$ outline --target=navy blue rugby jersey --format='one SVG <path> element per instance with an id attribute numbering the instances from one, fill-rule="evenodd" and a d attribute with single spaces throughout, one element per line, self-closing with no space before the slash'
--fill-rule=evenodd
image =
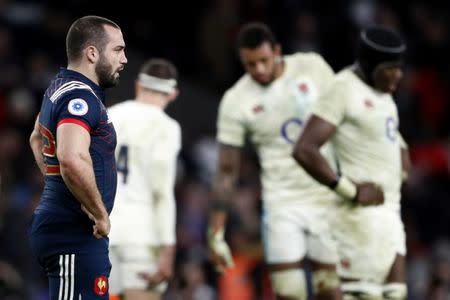
<path id="1" fill-rule="evenodd" d="M 47 168 L 45 179 L 45 185 L 41 200 L 35 212 L 37 214 L 50 212 L 54 215 L 59 215 L 69 219 L 86 218 L 85 214 L 81 210 L 80 203 L 71 193 L 60 175 L 59 163 L 56 153 L 56 131 L 58 126 L 65 123 L 71 123 L 79 125 L 89 132 L 91 137 L 90 152 L 97 185 L 108 213 L 112 210 L 117 184 L 117 176 L 114 152 L 116 145 L 116 134 L 113 126 L 107 115 L 104 90 L 85 76 L 77 72 L 62 68 L 50 84 L 44 95 L 39 117 L 39 124 L 44 144 L 43 153 Z"/>

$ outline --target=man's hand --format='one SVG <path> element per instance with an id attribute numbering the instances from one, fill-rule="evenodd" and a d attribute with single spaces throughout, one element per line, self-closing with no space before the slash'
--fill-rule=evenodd
<path id="1" fill-rule="evenodd" d="M 93 235 L 98 239 L 100 239 L 104 237 L 107 237 L 110 231 L 111 226 L 109 216 L 107 215 L 99 219 L 95 219 L 94 221 L 95 223 L 93 226 Z"/>
<path id="2" fill-rule="evenodd" d="M 111 227 L 109 216 L 106 214 L 100 218 L 95 218 L 92 213 L 89 212 L 84 205 L 81 205 L 81 207 L 82 211 L 86 213 L 90 220 L 94 221 L 93 230 L 93 235 L 98 239 L 100 239 L 104 237 L 107 237 L 110 231 L 110 227 Z"/>
<path id="3" fill-rule="evenodd" d="M 173 267 L 175 256 L 175 245 L 169 246 L 162 246 L 159 262 L 158 269 L 155 273 L 151 275 L 147 273 L 143 272 L 139 273 L 139 277 L 145 280 L 148 284 L 148 288 L 153 288 L 159 284 L 163 282 L 168 281 L 172 278 L 173 274 Z"/>
<path id="4" fill-rule="evenodd" d="M 224 239 L 224 229 L 217 230 L 219 231 L 213 232 L 210 228 L 208 231 L 208 245 L 212 253 L 212 259 L 217 271 L 222 273 L 226 267 L 230 268 L 234 266 L 234 264 L 230 249 L 228 245 Z"/>
<path id="5" fill-rule="evenodd" d="M 380 205 L 384 203 L 384 195 L 382 189 L 377 185 L 373 183 L 369 182 L 363 182 L 365 183 L 356 184 L 357 186 L 357 194 L 355 200 L 356 203 L 362 205 L 362 206 L 375 205 Z"/>

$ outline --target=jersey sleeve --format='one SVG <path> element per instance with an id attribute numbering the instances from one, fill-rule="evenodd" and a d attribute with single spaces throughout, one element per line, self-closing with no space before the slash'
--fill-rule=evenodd
<path id="1" fill-rule="evenodd" d="M 346 113 L 346 108 L 348 101 L 346 93 L 345 88 L 340 82 L 334 80 L 326 90 L 318 99 L 313 105 L 312 110 L 312 114 L 313 114 L 330 123 L 337 126 L 342 122 L 345 117 Z"/>
<path id="2" fill-rule="evenodd" d="M 319 87 L 321 91 L 325 91 L 329 86 L 331 84 L 335 74 L 333 70 L 330 66 L 324 59 L 321 55 L 317 54 L 313 54 L 313 61 L 315 61 L 315 69 L 317 73 L 319 80 L 320 87 L 319 85 Z"/>
<path id="3" fill-rule="evenodd" d="M 83 93 L 69 94 L 58 101 L 56 109 L 56 114 L 57 126 L 66 123 L 70 123 L 79 125 L 84 128 L 89 132 L 98 125 L 101 117 L 101 105 L 99 100 L 90 92 L 81 92 Z"/>
<path id="4" fill-rule="evenodd" d="M 408 145 L 399 131 L 397 131 L 399 140 L 399 142 L 401 149 L 403 149 L 407 150 L 409 148 Z"/>
<path id="5" fill-rule="evenodd" d="M 222 99 L 219 107 L 217 121 L 217 140 L 222 143 L 233 146 L 243 146 L 245 141 L 245 128 L 244 124 L 243 119 L 240 114 L 239 107 L 238 105 L 233 105 L 234 99 L 234 95 L 229 92 L 227 92 Z"/>
<path id="6" fill-rule="evenodd" d="M 151 173 L 152 183 L 152 189 L 155 199 L 155 214 L 156 226 L 161 245 L 171 245 L 175 244 L 176 207 L 175 202 L 174 190 L 176 175 L 177 157 L 181 147 L 181 130 L 177 123 L 176 126 L 170 126 L 165 129 L 157 139 L 157 144 L 151 146 L 151 159 L 148 168 Z"/>

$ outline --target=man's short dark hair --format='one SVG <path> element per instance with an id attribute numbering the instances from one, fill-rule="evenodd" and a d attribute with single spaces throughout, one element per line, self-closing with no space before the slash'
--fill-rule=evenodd
<path id="1" fill-rule="evenodd" d="M 240 30 L 238 34 L 237 43 L 237 49 L 246 48 L 253 49 L 257 48 L 263 44 L 264 42 L 268 42 L 274 48 L 278 43 L 273 33 L 267 25 L 263 23 L 257 22 L 253 22 L 244 25 Z"/>
<path id="2" fill-rule="evenodd" d="M 108 42 L 108 37 L 106 32 L 104 26 L 107 25 L 120 29 L 120 27 L 114 22 L 106 18 L 92 15 L 93 16 L 87 16 L 80 18 L 73 22 L 66 36 L 66 49 L 68 61 L 69 63 L 80 59 L 84 48 L 91 45 L 96 47 L 101 53 Z"/>
<path id="3" fill-rule="evenodd" d="M 178 79 L 178 73 L 176 67 L 172 63 L 167 60 L 160 58 L 153 58 L 145 62 L 140 71 L 142 73 L 159 78 L 164 79 Z"/>

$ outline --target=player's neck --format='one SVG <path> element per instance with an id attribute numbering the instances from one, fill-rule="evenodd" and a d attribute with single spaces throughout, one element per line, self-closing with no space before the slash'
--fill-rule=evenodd
<path id="1" fill-rule="evenodd" d="M 279 61 L 276 62 L 275 71 L 275 79 L 277 79 L 282 76 L 283 73 L 285 69 L 285 62 L 281 56 L 279 57 Z"/>
<path id="2" fill-rule="evenodd" d="M 160 97 L 157 95 L 152 95 L 150 96 L 138 96 L 136 99 L 136 101 L 142 103 L 150 105 L 155 106 L 163 110 L 165 109 L 168 104 L 167 100 L 164 99 L 164 97 Z"/>
<path id="3" fill-rule="evenodd" d="M 82 64 L 78 64 L 70 63 L 72 64 L 68 64 L 67 69 L 70 70 L 80 73 L 92 81 L 96 84 L 99 85 L 98 80 L 98 78 L 95 72 L 96 71 L 92 69 L 88 67 L 90 66 L 85 66 Z"/>

